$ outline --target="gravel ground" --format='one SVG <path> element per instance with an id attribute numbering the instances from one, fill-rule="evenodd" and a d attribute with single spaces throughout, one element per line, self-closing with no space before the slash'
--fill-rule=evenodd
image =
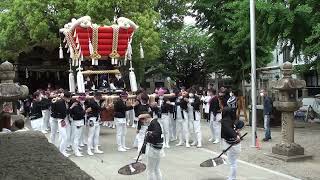
<path id="1" fill-rule="evenodd" d="M 27 132 L 21 132 L 0 134 L 0 180 L 67 180 L 71 179 L 80 180 L 92 180 L 93 178 L 83 171 L 73 162 L 62 155 L 53 145 L 49 143 L 44 135 L 38 132 L 29 131 Z"/>
<path id="2" fill-rule="evenodd" d="M 295 142 L 299 144 L 306 149 L 304 154 L 313 155 L 313 159 L 297 162 L 286 162 L 270 157 L 265 154 L 271 153 L 271 149 L 275 144 L 279 143 L 281 139 L 281 134 L 280 136 L 281 129 L 280 127 L 272 128 L 272 141 L 266 142 L 261 142 L 263 137 L 264 133 L 262 128 L 258 128 L 258 134 L 261 146 L 260 150 L 251 147 L 251 127 L 247 127 L 241 132 L 248 132 L 248 134 L 245 138 L 242 143 L 242 150 L 240 158 L 241 160 L 255 164 L 273 170 L 277 171 L 299 178 L 306 180 L 311 180 L 319 179 L 320 175 L 320 124 L 309 124 L 298 122 L 296 122 L 295 135 Z M 220 147 L 216 145 L 212 145 L 210 142 L 205 142 L 205 147 L 216 152 L 220 151 Z M 207 141 L 209 136 L 208 128 L 204 126 L 204 141 Z"/>

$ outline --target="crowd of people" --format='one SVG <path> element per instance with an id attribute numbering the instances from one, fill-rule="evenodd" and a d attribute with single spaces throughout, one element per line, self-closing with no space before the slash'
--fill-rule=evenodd
<path id="1" fill-rule="evenodd" d="M 218 92 L 212 88 L 205 91 L 194 88 L 187 89 L 183 88 L 174 90 L 171 94 L 167 88 L 158 88 L 155 93 L 155 99 L 153 99 L 142 89 L 138 90 L 135 100 L 129 99 L 127 92 L 122 92 L 119 97 L 110 102 L 103 99 L 101 93 L 95 91 L 93 98 L 89 98 L 84 95 L 78 95 L 74 97 L 70 92 L 61 90 L 51 91 L 36 91 L 33 95 L 30 105 L 30 112 L 29 117 L 32 129 L 46 134 L 50 129 L 50 136 L 49 141 L 57 146 L 60 152 L 66 157 L 70 156 L 70 152 L 73 151 L 74 155 L 79 157 L 84 155 L 81 151 L 86 145 L 86 154 L 91 155 L 104 153 L 99 148 L 100 127 L 106 125 L 112 128 L 116 127 L 116 134 L 117 150 L 120 152 L 125 152 L 130 149 L 126 144 L 127 128 L 132 127 L 136 129 L 136 137 L 129 137 L 133 139 L 133 147 L 137 148 L 138 154 L 141 150 L 147 153 L 152 151 L 152 157 L 147 155 L 148 159 L 153 158 L 150 166 L 154 167 L 151 174 L 161 180 L 161 174 L 159 168 L 160 158 L 164 148 L 170 148 L 170 142 L 177 140 L 176 146 L 184 146 L 187 148 L 194 146 L 201 149 L 203 140 L 201 126 L 201 120 L 206 119 L 210 128 L 211 136 L 208 140 L 215 144 L 221 142 L 221 138 L 224 139 L 223 143 L 230 144 L 237 144 L 231 152 L 230 158 L 233 170 L 232 175 L 235 176 L 236 160 L 240 152 L 240 138 L 239 131 L 234 130 L 235 125 L 238 121 L 236 117 L 237 103 L 237 94 L 233 91 L 228 91 L 222 87 Z M 112 111 L 112 118 L 107 122 L 103 121 L 103 112 Z M 155 135 L 149 132 L 151 122 L 156 130 Z M 146 138 L 148 141 L 148 148 L 144 147 Z M 157 137 L 156 141 L 151 138 Z M 158 123 L 161 128 L 157 128 Z"/>

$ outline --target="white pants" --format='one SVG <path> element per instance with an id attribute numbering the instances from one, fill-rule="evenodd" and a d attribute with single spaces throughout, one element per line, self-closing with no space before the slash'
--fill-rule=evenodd
<path id="1" fill-rule="evenodd" d="M 50 112 L 50 110 L 48 109 L 46 110 L 42 110 L 43 122 L 41 130 L 45 131 L 46 130 L 49 128 Z"/>
<path id="2" fill-rule="evenodd" d="M 87 142 L 88 138 L 88 132 L 89 126 L 88 125 L 84 125 L 84 127 L 83 127 L 80 139 L 80 143 L 85 144 L 89 143 Z"/>
<path id="3" fill-rule="evenodd" d="M 179 143 L 182 143 L 185 139 L 186 143 L 189 143 L 189 139 L 188 124 L 188 120 L 186 119 L 177 119 L 176 121 L 177 125 L 175 126 L 177 126 L 177 130 L 179 141 Z"/>
<path id="4" fill-rule="evenodd" d="M 209 126 L 211 131 L 212 137 L 212 138 L 216 138 L 214 139 L 220 141 L 221 137 L 221 117 L 222 119 L 221 113 L 216 114 L 216 116 L 212 115 L 214 114 L 212 112 L 210 115 L 210 121 Z"/>
<path id="5" fill-rule="evenodd" d="M 137 144 L 138 150 L 137 152 L 139 153 L 142 147 L 144 142 L 145 136 L 148 126 L 146 126 L 142 125 L 141 130 L 140 128 L 139 132 L 136 137 L 137 139 Z"/>
<path id="6" fill-rule="evenodd" d="M 69 116 L 68 118 L 67 116 L 66 121 L 68 125 L 66 128 L 67 136 L 67 147 L 71 146 L 72 144 L 72 128 L 69 120 Z"/>
<path id="7" fill-rule="evenodd" d="M 89 118 L 88 123 L 89 123 L 88 130 L 88 139 L 87 146 L 88 150 L 91 150 L 93 148 L 97 148 L 99 143 L 100 127 L 99 121 L 96 121 L 96 117 L 92 117 L 94 118 Z"/>
<path id="8" fill-rule="evenodd" d="M 160 121 L 159 122 L 161 126 L 163 135 L 164 135 L 164 145 L 169 145 L 170 140 L 169 127 L 170 119 L 170 115 L 162 114 L 162 118 L 158 120 Z"/>
<path id="9" fill-rule="evenodd" d="M 79 149 L 80 138 L 82 133 L 82 129 L 84 124 L 83 120 L 73 120 L 72 123 L 73 141 L 72 147 L 74 152 L 74 153 L 78 153 L 79 151 L 78 147 Z"/>
<path id="10" fill-rule="evenodd" d="M 43 122 L 43 117 L 40 118 L 32 120 L 30 120 L 32 129 L 36 131 L 41 131 L 42 130 Z"/>
<path id="11" fill-rule="evenodd" d="M 147 145 L 146 149 L 147 161 L 147 180 L 162 180 L 162 175 L 160 170 L 160 166 L 161 150 L 156 149 L 152 147 L 148 144 Z"/>
<path id="12" fill-rule="evenodd" d="M 67 130 L 68 126 L 70 126 L 68 122 L 67 118 L 63 119 L 58 119 L 58 126 L 60 138 L 61 142 L 60 143 L 59 149 L 61 153 L 66 153 L 66 151 L 68 143 L 68 139 Z"/>
<path id="13" fill-rule="evenodd" d="M 118 148 L 122 147 L 123 149 L 125 146 L 125 138 L 127 131 L 126 123 L 126 119 L 124 118 L 115 118 L 116 128 L 117 135 L 116 137 Z"/>
<path id="14" fill-rule="evenodd" d="M 134 110 L 132 109 L 133 110 L 126 111 L 126 115 L 127 123 L 130 123 L 128 124 L 133 125 L 135 118 Z"/>
<path id="15" fill-rule="evenodd" d="M 174 118 L 172 113 L 170 113 L 170 118 L 169 127 L 169 131 L 170 137 L 172 140 L 176 139 L 176 122 Z"/>
<path id="16" fill-rule="evenodd" d="M 230 165 L 230 173 L 228 179 L 229 180 L 236 180 L 237 170 L 237 160 L 240 154 L 241 150 L 241 143 L 234 145 L 227 151 L 228 162 Z M 228 144 L 229 143 L 223 142 L 225 150 L 228 146 L 231 146 Z"/>
<path id="17" fill-rule="evenodd" d="M 51 127 L 50 134 L 50 143 L 51 143 L 57 146 L 58 148 L 57 141 L 57 136 L 58 124 L 58 120 L 56 118 L 50 117 L 50 129 Z"/>

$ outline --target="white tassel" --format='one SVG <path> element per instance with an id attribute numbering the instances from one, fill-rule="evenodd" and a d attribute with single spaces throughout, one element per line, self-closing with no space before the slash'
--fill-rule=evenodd
<path id="1" fill-rule="evenodd" d="M 75 38 L 77 36 L 76 29 L 74 31 L 73 37 Z"/>
<path id="2" fill-rule="evenodd" d="M 126 55 L 124 61 L 124 66 L 126 66 L 127 60 L 128 60 Z"/>
<path id="3" fill-rule="evenodd" d="M 98 65 L 98 60 L 95 60 L 95 65 L 99 66 Z"/>
<path id="4" fill-rule="evenodd" d="M 65 58 L 63 56 L 63 50 L 60 42 L 59 53 L 59 58 L 61 59 Z"/>
<path id="5" fill-rule="evenodd" d="M 80 61 L 84 61 L 83 54 L 81 54 L 80 59 Z"/>
<path id="6" fill-rule="evenodd" d="M 95 64 L 95 63 L 94 59 L 91 60 L 92 64 L 90 64 L 94 66 Z"/>
<path id="7" fill-rule="evenodd" d="M 79 59 L 75 61 L 75 66 L 78 66 L 79 64 Z"/>
<path id="8" fill-rule="evenodd" d="M 68 44 L 65 44 L 65 48 L 68 48 L 69 47 Z"/>
<path id="9" fill-rule="evenodd" d="M 70 49 L 68 47 L 67 51 L 68 55 L 70 53 Z"/>
<path id="10" fill-rule="evenodd" d="M 128 60 L 132 60 L 132 47 L 130 42 L 128 45 L 128 46 L 126 54 L 126 56 Z M 141 47 L 142 47 L 142 46 L 141 45 Z"/>
<path id="11" fill-rule="evenodd" d="M 111 64 L 114 65 L 114 60 L 115 62 L 114 58 L 111 58 Z"/>
<path id="12" fill-rule="evenodd" d="M 74 76 L 72 70 L 70 70 L 69 75 L 69 91 L 71 92 L 75 92 L 75 81 Z"/>
<path id="13" fill-rule="evenodd" d="M 118 65 L 118 59 L 115 59 L 114 61 L 115 65 Z"/>
<path id="14" fill-rule="evenodd" d="M 78 93 L 85 93 L 85 91 L 84 80 L 83 75 L 81 71 L 81 70 L 80 66 L 79 69 L 77 73 L 77 79 Z"/>
<path id="15" fill-rule="evenodd" d="M 143 59 L 144 59 L 144 52 L 141 42 L 140 44 L 140 58 Z"/>
<path id="16" fill-rule="evenodd" d="M 89 50 L 91 56 L 93 53 L 93 48 L 90 38 L 89 39 Z"/>
<path id="17" fill-rule="evenodd" d="M 132 92 L 136 92 L 137 90 L 137 85 L 136 78 L 135 74 L 133 70 L 135 69 L 131 68 L 129 69 L 130 73 L 129 71 L 129 77 L 131 89 Z"/>
<path id="18" fill-rule="evenodd" d="M 25 72 L 26 74 L 25 75 L 27 80 L 29 77 L 28 68 L 25 68 Z"/>
<path id="19" fill-rule="evenodd" d="M 66 41 L 66 38 L 64 38 L 63 43 L 66 43 L 67 39 Z"/>

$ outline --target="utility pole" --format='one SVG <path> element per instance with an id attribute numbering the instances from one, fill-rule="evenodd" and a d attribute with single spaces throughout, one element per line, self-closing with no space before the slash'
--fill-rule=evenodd
<path id="1" fill-rule="evenodd" d="M 255 0 L 250 0 L 250 26 L 251 46 L 251 96 L 252 104 L 251 102 L 252 112 L 252 116 L 251 114 L 252 121 L 251 126 L 252 124 L 252 146 L 255 147 L 256 147 L 256 103 L 257 105 L 256 98 L 256 90 L 257 92 L 256 85 L 256 32 L 255 13 Z"/>

